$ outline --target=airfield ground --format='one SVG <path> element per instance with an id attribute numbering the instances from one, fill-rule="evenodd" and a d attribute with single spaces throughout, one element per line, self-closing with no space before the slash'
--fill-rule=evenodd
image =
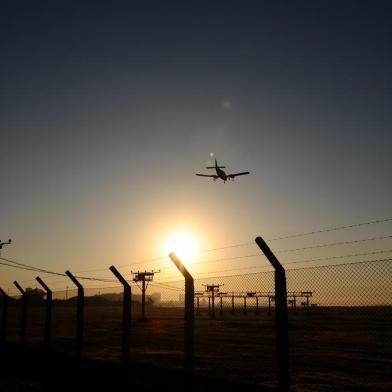
<path id="1" fill-rule="evenodd" d="M 294 391 L 392 391 L 390 373 L 392 366 L 392 307 L 320 307 L 312 309 L 308 316 L 303 308 L 295 315 L 290 312 L 290 346 L 291 378 Z M 218 315 L 212 320 L 204 310 L 201 315 L 196 317 L 195 328 L 195 375 L 233 382 L 269 387 L 276 387 L 276 366 L 274 317 L 267 314 L 267 309 L 263 308 L 260 315 L 255 315 L 253 309 L 248 309 L 248 314 L 244 315 L 239 311 L 233 317 L 227 309 L 223 316 Z M 183 341 L 183 309 L 151 307 L 148 311 L 148 322 L 139 321 L 139 314 L 134 314 L 132 326 L 131 347 L 132 362 L 165 370 L 181 373 Z M 85 339 L 84 358 L 97 360 L 101 363 L 118 363 L 120 358 L 121 330 L 121 305 L 105 306 L 85 306 Z M 51 351 L 73 357 L 76 309 L 71 306 L 55 306 L 53 310 L 53 339 Z M 42 346 L 44 307 L 32 307 L 28 314 L 27 347 L 38 348 Z M 9 310 L 8 335 L 7 342 L 18 343 L 20 306 L 11 306 Z"/>

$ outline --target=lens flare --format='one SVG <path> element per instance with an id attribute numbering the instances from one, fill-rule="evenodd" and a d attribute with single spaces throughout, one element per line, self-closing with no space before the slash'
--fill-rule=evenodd
<path id="1" fill-rule="evenodd" d="M 165 248 L 166 254 L 173 252 L 182 260 L 187 263 L 191 263 L 194 256 L 194 252 L 198 249 L 198 241 L 196 237 L 192 234 L 188 232 L 183 231 L 170 234 L 165 241 Z"/>

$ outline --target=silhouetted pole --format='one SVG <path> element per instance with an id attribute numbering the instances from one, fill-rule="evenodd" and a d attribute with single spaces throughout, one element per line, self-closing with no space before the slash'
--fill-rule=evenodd
<path id="1" fill-rule="evenodd" d="M 134 277 L 133 276 L 133 281 L 137 283 L 141 281 L 142 283 L 142 312 L 141 321 L 147 321 L 146 317 L 145 316 L 146 295 L 146 291 L 149 281 L 150 283 L 153 279 L 155 274 L 161 272 L 159 271 L 145 271 L 143 272 L 139 271 L 135 272 L 131 271 Z"/>
<path id="2" fill-rule="evenodd" d="M 194 369 L 194 280 L 183 264 L 175 254 L 171 252 L 169 256 L 180 272 L 181 272 L 185 279 L 185 313 L 184 336 L 184 368 L 185 372 L 189 375 L 193 375 Z"/>
<path id="3" fill-rule="evenodd" d="M 290 392 L 289 361 L 288 323 L 287 298 L 287 292 L 285 272 L 283 267 L 265 242 L 261 237 L 257 237 L 255 241 L 275 270 L 275 308 L 276 330 L 277 349 L 278 369 L 278 388 L 279 392 Z"/>
<path id="4" fill-rule="evenodd" d="M 294 313 L 296 316 L 297 312 L 296 299 L 296 298 L 295 294 L 294 296 L 293 294 L 293 303 Z"/>
<path id="5" fill-rule="evenodd" d="M 0 291 L 3 297 L 3 301 L 2 320 L 0 336 L 0 343 L 5 343 L 6 335 L 7 318 L 8 310 L 8 296 L 4 291 L 4 290 L 0 288 Z M 4 245 L 8 245 L 11 244 L 12 240 L 10 238 L 8 241 L 4 241 L 0 240 L 0 250 L 2 249 Z M 1 251 L 0 254 L 1 256 Z"/>
<path id="6" fill-rule="evenodd" d="M 110 268 L 111 271 L 122 284 L 124 289 L 123 296 L 123 304 L 122 327 L 122 341 L 121 360 L 122 364 L 126 364 L 129 362 L 130 352 L 130 340 L 131 318 L 131 287 L 124 277 L 123 277 L 113 265 Z"/>
<path id="7" fill-rule="evenodd" d="M 210 317 L 215 318 L 215 293 L 214 289 L 212 289 L 211 294 L 211 306 L 212 316 Z"/>
<path id="8" fill-rule="evenodd" d="M 224 297 L 220 296 L 220 315 L 223 315 L 223 298 Z"/>
<path id="9" fill-rule="evenodd" d="M 243 301 L 243 314 L 246 315 L 247 313 L 247 300 L 246 296 L 244 296 Z"/>
<path id="10" fill-rule="evenodd" d="M 235 302 L 234 298 L 235 298 L 233 293 L 232 298 L 232 315 L 236 314 L 235 313 Z"/>
<path id="11" fill-rule="evenodd" d="M 4 242 L 1 240 L 0 241 L 0 250 L 2 249 L 4 245 L 8 245 L 11 244 L 12 240 L 10 238 L 9 240 Z"/>
<path id="12" fill-rule="evenodd" d="M 7 318 L 8 312 L 8 296 L 1 287 L 0 289 L 0 293 L 1 293 L 3 298 L 2 307 L 2 320 L 1 325 L 0 340 L 0 344 L 4 344 L 6 339 Z"/>
<path id="13" fill-rule="evenodd" d="M 271 300 L 272 300 L 271 296 L 268 296 L 268 315 L 270 316 L 272 314 L 271 307 Z"/>
<path id="14" fill-rule="evenodd" d="M 21 293 L 22 295 L 21 299 L 22 303 L 22 310 L 21 308 L 22 313 L 21 317 L 20 336 L 20 343 L 23 347 L 24 346 L 26 342 L 26 332 L 27 312 L 27 295 L 25 290 L 21 287 L 17 281 L 14 281 L 14 284 Z"/>
<path id="15" fill-rule="evenodd" d="M 50 345 L 52 318 L 52 292 L 49 288 L 40 277 L 36 277 L 36 279 L 46 292 L 46 310 L 45 319 L 44 340 L 44 346 L 47 350 L 48 349 Z"/>
<path id="16" fill-rule="evenodd" d="M 142 316 L 142 320 L 146 320 L 145 313 L 145 304 L 146 286 L 146 282 L 143 278 L 142 283 Z"/>
<path id="17" fill-rule="evenodd" d="M 76 278 L 68 269 L 65 273 L 78 288 L 77 307 L 76 333 L 76 352 L 77 358 L 81 358 L 83 347 L 83 343 L 84 335 L 83 337 L 84 319 L 84 288 Z"/>

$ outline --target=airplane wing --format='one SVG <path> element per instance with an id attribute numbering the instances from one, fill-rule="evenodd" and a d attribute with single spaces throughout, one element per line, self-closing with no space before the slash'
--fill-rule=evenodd
<path id="1" fill-rule="evenodd" d="M 227 178 L 235 179 L 233 178 L 237 176 L 247 175 L 251 173 L 247 171 L 248 172 L 243 172 L 231 174 L 227 175 Z"/>
<path id="2" fill-rule="evenodd" d="M 197 176 L 207 177 L 216 178 L 219 176 L 215 175 L 209 175 L 196 173 Z"/>

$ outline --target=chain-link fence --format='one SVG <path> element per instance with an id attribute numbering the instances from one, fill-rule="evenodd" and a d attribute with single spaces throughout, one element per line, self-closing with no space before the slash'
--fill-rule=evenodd
<path id="1" fill-rule="evenodd" d="M 391 334 L 392 328 L 392 259 L 385 260 L 290 270 L 286 271 L 288 290 L 295 291 L 305 287 L 313 291 L 312 304 L 308 317 L 303 310 L 303 302 L 295 309 L 294 304 L 290 304 L 290 346 L 292 382 L 301 390 L 313 390 L 328 391 L 332 390 L 385 391 L 392 390 L 391 376 L 392 338 Z"/>
<path id="2" fill-rule="evenodd" d="M 354 390 L 359 391 L 392 391 L 392 383 L 390 378 L 392 351 L 392 259 L 365 262 L 286 270 L 289 317 L 290 369 L 293 390 L 308 391 Z M 274 271 L 250 274 L 199 279 L 195 280 L 195 373 L 265 385 L 276 385 L 276 343 Z M 183 364 L 184 332 L 184 280 L 160 281 L 158 276 L 146 289 L 145 319 L 142 318 L 142 300 L 140 288 L 132 284 L 131 360 L 172 368 L 181 368 Z M 84 339 L 83 356 L 110 361 L 119 361 L 121 352 L 122 300 L 123 286 L 85 289 L 84 316 Z M 51 350 L 71 354 L 75 352 L 77 289 L 53 292 Z M 26 344 L 30 346 L 42 345 L 44 333 L 45 307 L 45 293 L 37 289 L 28 291 Z M 21 296 L 9 298 L 7 321 L 6 342 L 20 342 L 21 320 Z"/>

